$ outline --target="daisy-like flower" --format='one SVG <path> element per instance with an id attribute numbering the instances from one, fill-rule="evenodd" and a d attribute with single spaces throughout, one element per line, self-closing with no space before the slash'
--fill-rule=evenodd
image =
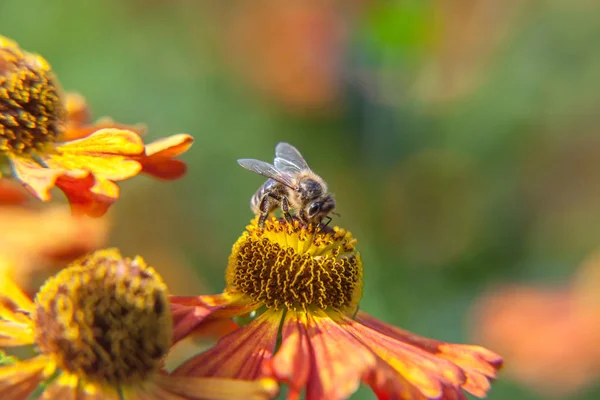
<path id="1" fill-rule="evenodd" d="M 361 259 L 355 247 L 356 241 L 349 232 L 338 228 L 325 228 L 318 231 L 311 225 L 304 227 L 296 220 L 293 225 L 282 220 L 271 219 L 261 231 L 254 220 L 233 247 L 226 274 L 227 287 L 222 295 L 171 298 L 175 327 L 174 335 L 176 341 L 204 325 L 220 319 L 250 314 L 254 319 L 248 324 L 224 337 L 212 348 L 188 360 L 172 373 L 178 376 L 256 378 L 267 376 L 288 384 L 288 399 L 298 399 L 304 391 L 307 400 L 348 398 L 362 382 L 369 384 L 380 399 L 467 399 L 462 390 L 483 398 L 503 361 L 497 354 L 478 346 L 446 343 L 424 338 L 381 322 L 357 309 L 362 293 L 363 272 Z"/>
<path id="2" fill-rule="evenodd" d="M 105 121 L 96 125 L 88 123 L 89 114 L 81 97 L 69 97 L 64 95 L 47 61 L 39 56 L 24 51 L 14 42 L 0 35 L 0 174 L 12 176 L 23 184 L 30 192 L 43 201 L 50 200 L 50 189 L 55 186 L 63 191 L 76 211 L 96 216 L 102 215 L 118 197 L 119 191 L 115 182 L 130 178 L 142 172 L 166 179 L 174 179 L 185 173 L 185 166 L 174 157 L 186 151 L 192 145 L 192 136 L 182 134 L 171 136 L 145 146 L 136 127 L 129 127 Z"/>
<path id="3" fill-rule="evenodd" d="M 104 399 L 110 400 L 259 399 L 272 397 L 278 391 L 274 380 L 266 379 L 249 382 L 215 378 L 185 378 L 170 376 L 161 371 L 163 359 L 171 346 L 172 322 L 166 286 L 154 270 L 146 265 L 140 257 L 124 258 L 115 248 L 96 252 L 73 263 L 46 282 L 32 301 L 10 280 L 0 278 L 0 350 L 12 347 L 35 345 L 37 354 L 30 359 L 11 362 L 0 367 L 0 399 L 25 400 L 34 393 L 41 393 L 41 399 L 87 400 Z"/>

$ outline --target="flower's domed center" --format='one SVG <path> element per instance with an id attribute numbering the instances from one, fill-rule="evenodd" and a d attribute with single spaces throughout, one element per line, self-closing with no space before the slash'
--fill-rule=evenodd
<path id="1" fill-rule="evenodd" d="M 41 56 L 30 54 L 21 50 L 16 43 L 0 36 L 0 154 L 7 153 L 18 155 L 25 155 L 44 150 L 45 146 L 56 141 L 62 129 L 66 113 L 60 96 L 61 92 L 49 65 Z"/>
<path id="2" fill-rule="evenodd" d="M 331 308 L 351 313 L 355 311 L 362 294 L 362 263 L 359 255 L 355 248 L 356 241 L 349 232 L 336 228 L 325 228 L 318 230 L 312 224 L 305 228 L 296 219 L 293 225 L 281 220 L 272 219 L 266 222 L 264 229 L 260 229 L 254 220 L 233 247 L 227 270 L 227 290 L 232 293 L 242 293 L 270 308 L 286 307 L 290 309 L 307 309 L 313 307 L 324 309 Z"/>
<path id="3" fill-rule="evenodd" d="M 162 359 L 166 354 L 171 344 L 172 326 L 166 286 L 153 269 L 147 266 L 141 258 L 122 258 L 118 251 L 113 249 L 96 252 L 78 261 L 48 280 L 40 290 L 35 300 L 36 308 L 33 317 L 37 344 L 42 352 L 55 358 L 62 369 L 95 382 L 113 385 L 132 384 L 142 381 L 160 368 Z"/>

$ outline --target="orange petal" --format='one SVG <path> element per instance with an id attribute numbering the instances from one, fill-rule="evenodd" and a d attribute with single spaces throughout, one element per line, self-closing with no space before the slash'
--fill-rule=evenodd
<path id="1" fill-rule="evenodd" d="M 156 178 L 166 180 L 175 180 L 184 176 L 187 171 L 187 164 L 180 160 L 167 159 L 169 160 L 142 160 L 142 171 Z"/>
<path id="2" fill-rule="evenodd" d="M 256 308 L 255 304 L 247 303 L 242 297 L 234 297 L 225 293 L 226 294 L 199 296 L 172 296 L 170 299 L 173 324 L 173 343 L 176 343 L 186 337 L 192 332 L 202 328 L 204 324 L 215 321 L 216 319 L 229 318 L 247 313 Z"/>
<path id="3" fill-rule="evenodd" d="M 464 373 L 455 365 L 448 361 L 434 356 L 416 347 L 395 340 L 357 323 L 352 323 L 349 319 L 347 328 L 353 335 L 362 341 L 412 385 L 416 387 L 427 399 L 439 399 L 448 388 L 460 392 L 459 388 L 466 380 Z"/>
<path id="4" fill-rule="evenodd" d="M 480 346 L 470 345 L 452 344 L 449 343 L 440 345 L 438 356 L 451 361 L 463 369 L 467 377 L 467 379 L 462 388 L 473 395 L 481 398 L 485 397 L 490 388 L 490 381 L 496 378 L 498 370 L 501 368 L 503 360 L 500 356 Z"/>
<path id="5" fill-rule="evenodd" d="M 298 399 L 303 389 L 307 384 L 310 377 L 312 364 L 311 359 L 312 352 L 310 340 L 307 330 L 307 319 L 305 315 L 299 315 L 295 312 L 289 311 L 286 315 L 282 328 L 282 344 L 272 361 L 268 363 L 266 370 L 280 381 L 289 384 L 288 399 Z"/>
<path id="6" fill-rule="evenodd" d="M 232 319 L 215 319 L 213 320 L 208 320 L 188 334 L 188 336 L 201 342 L 205 341 L 206 339 L 210 339 L 217 340 L 226 335 L 240 328 Z"/>
<path id="7" fill-rule="evenodd" d="M 415 334 L 384 323 L 360 311 L 355 320 L 362 325 L 354 324 L 358 327 L 365 326 L 370 330 L 360 328 L 359 331 L 371 339 L 370 343 L 376 348 L 382 344 L 387 343 L 392 346 L 394 342 L 388 342 L 392 339 L 402 344 L 394 346 L 397 350 L 407 345 L 424 351 L 439 359 L 438 368 L 429 369 L 425 364 L 421 365 L 435 374 L 443 373 L 444 377 L 439 379 L 442 383 L 447 379 L 444 386 L 457 385 L 477 397 L 484 397 L 490 388 L 489 380 L 495 378 L 498 370 L 502 365 L 502 358 L 496 354 L 479 346 L 452 344 L 422 337 Z M 454 368 L 447 365 L 449 360 L 454 367 L 459 367 L 465 379 L 461 379 L 457 372 L 451 372 Z M 385 346 L 379 351 L 385 351 Z M 386 336 L 379 335 L 375 331 Z"/>
<path id="8" fill-rule="evenodd" d="M 187 151 L 192 145 L 194 140 L 192 136 L 187 134 L 178 134 L 163 138 L 162 138 L 146 145 L 145 152 L 146 157 L 159 157 L 164 159 L 176 157 Z"/>
<path id="9" fill-rule="evenodd" d="M 17 364 L 0 367 L 0 399 L 23 400 L 27 399 L 36 389 L 40 383 L 52 373 L 48 368 L 48 359 L 44 356 L 39 356 L 32 359 L 18 362 Z"/>
<path id="10" fill-rule="evenodd" d="M 283 312 L 266 312 L 248 325 L 223 337 L 214 347 L 188 360 L 176 369 L 172 374 L 179 376 L 216 377 L 243 379 L 255 379 L 261 376 L 264 361 L 271 356 L 276 344 L 277 335 Z"/>
<path id="11" fill-rule="evenodd" d="M 299 398 L 301 391 L 305 386 L 307 399 L 346 399 L 357 390 L 362 379 L 371 373 L 377 363 L 376 356 L 360 342 L 346 332 L 344 328 L 322 311 L 312 311 L 311 313 L 288 311 L 283 328 L 283 334 L 281 346 L 269 364 L 269 368 L 276 378 L 283 380 L 289 384 L 289 399 Z"/>
<path id="12" fill-rule="evenodd" d="M 56 169 L 46 168 L 27 158 L 18 157 L 12 156 L 11 160 L 14 177 L 18 180 L 36 197 L 43 201 L 49 201 L 51 197 L 49 192 L 55 185 L 56 180 L 66 172 L 60 169 Z"/>
<path id="13" fill-rule="evenodd" d="M 186 134 L 180 134 L 160 139 L 147 145 L 146 146 L 145 156 L 141 157 L 140 161 L 143 167 L 143 172 L 147 173 L 155 177 L 169 180 L 176 179 L 185 174 L 187 167 L 185 163 L 179 160 L 172 159 L 187 151 L 193 143 L 193 137 Z"/>
<path id="14" fill-rule="evenodd" d="M 364 383 L 370 386 L 379 400 L 396 400 L 400 399 L 407 400 L 427 400 L 423 394 L 403 376 L 398 374 L 392 367 L 379 357 L 377 357 L 377 364 L 373 370 L 368 372 L 363 378 Z M 456 397 L 456 393 L 446 393 L 439 399 L 450 400 L 467 400 L 465 396 L 460 393 Z"/>
<path id="15" fill-rule="evenodd" d="M 62 190 L 67 198 L 70 204 L 74 214 L 81 214 L 93 217 L 99 217 L 105 214 L 110 206 L 117 200 L 118 193 L 111 193 L 114 197 L 94 192 L 98 187 L 93 175 L 89 175 L 82 179 L 73 178 L 65 176 L 60 177 L 56 182 L 56 186 Z"/>
<path id="16" fill-rule="evenodd" d="M 266 378 L 251 381 L 247 381 L 222 378 L 206 378 L 171 376 L 161 375 L 155 379 L 157 385 L 170 393 L 176 393 L 188 400 L 265 400 L 274 398 L 278 393 L 279 389 L 277 384 L 274 380 Z M 153 399 L 153 397 L 148 397 L 144 399 Z M 131 400 L 127 396 L 126 400 Z"/>

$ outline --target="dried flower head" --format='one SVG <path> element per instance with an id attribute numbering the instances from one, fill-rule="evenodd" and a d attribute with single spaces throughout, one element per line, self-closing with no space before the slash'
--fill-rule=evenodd
<path id="1" fill-rule="evenodd" d="M 185 380 L 167 375 L 161 371 L 163 359 L 171 346 L 172 324 L 166 286 L 158 274 L 139 257 L 125 259 L 115 248 L 97 252 L 78 260 L 46 282 L 36 296 L 34 302 L 21 293 L 11 281 L 4 279 L 0 282 L 0 348 L 36 344 L 38 353 L 34 358 L 0 367 L 0 398 L 27 399 L 38 387 L 40 383 L 46 383 L 41 396 L 45 399 L 154 399 L 169 400 L 194 399 L 265 398 L 272 395 L 277 389 L 272 381 L 242 382 L 220 379 Z"/>

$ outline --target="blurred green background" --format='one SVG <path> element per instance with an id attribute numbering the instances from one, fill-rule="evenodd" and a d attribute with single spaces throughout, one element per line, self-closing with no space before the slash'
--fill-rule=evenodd
<path id="1" fill-rule="evenodd" d="M 365 290 L 362 309 L 386 321 L 429 337 L 456 342 L 473 342 L 471 312 L 476 300 L 492 286 L 507 283 L 560 285 L 570 280 L 580 263 L 600 245 L 600 45 L 600 6 L 594 1 L 527 0 L 367 1 L 280 1 L 106 0 L 98 3 L 70 0 L 0 0 L 0 32 L 50 60 L 65 90 L 78 91 L 88 99 L 95 117 L 110 116 L 121 123 L 147 123 L 150 139 L 181 132 L 193 134 L 196 143 L 184 157 L 190 168 L 185 179 L 164 183 L 143 178 L 122 184 L 122 198 L 111 212 L 114 226 L 111 242 L 128 254 L 141 254 L 163 274 L 176 294 L 220 292 L 229 250 L 252 216 L 247 202 L 264 179 L 238 167 L 235 159 L 245 157 L 272 160 L 276 142 L 289 141 L 301 150 L 315 171 L 324 177 L 335 194 L 341 216 L 333 221 L 356 235 L 365 264 Z M 494 386 L 488 399 L 538 399 L 547 398 L 513 378 L 510 361 Z M 600 387 L 591 385 L 564 396 L 571 399 L 598 399 Z M 373 399 L 369 390 L 361 389 L 355 399 Z"/>

